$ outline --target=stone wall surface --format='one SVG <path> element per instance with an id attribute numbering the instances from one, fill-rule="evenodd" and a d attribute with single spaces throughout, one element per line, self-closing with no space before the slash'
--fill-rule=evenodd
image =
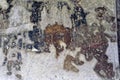
<path id="1" fill-rule="evenodd" d="M 54 80 L 119 80 L 119 65 L 118 56 L 117 37 L 116 16 L 116 4 L 115 0 L 13 0 L 10 4 L 6 1 L 12 1 L 10 0 L 0 0 L 0 45 L 1 43 L 0 50 L 0 80 Z M 85 42 L 89 42 L 87 45 L 91 44 L 89 41 L 89 33 L 85 38 L 80 36 L 83 36 L 89 32 L 84 32 L 88 29 L 91 34 L 96 35 L 98 31 L 99 33 L 99 28 L 97 27 L 101 27 L 100 30 L 102 29 L 102 33 L 100 34 L 105 34 L 103 36 L 106 41 L 106 46 L 108 46 L 104 54 L 108 56 L 108 63 L 112 63 L 113 67 L 114 76 L 110 79 L 104 78 L 99 76 L 94 70 L 95 67 L 98 62 L 99 61 L 95 58 L 89 61 L 86 60 L 86 57 L 89 52 L 88 49 L 85 49 L 86 53 L 86 55 L 83 49 L 84 47 L 80 45 L 80 48 L 79 45 L 81 43 L 77 43 L 85 39 Z M 61 42 L 56 40 L 56 42 L 53 40 L 52 44 L 47 44 L 47 41 L 43 47 L 42 45 L 45 41 L 43 38 L 47 37 L 43 33 L 47 26 L 50 26 L 52 31 L 58 33 L 54 29 L 55 24 L 56 25 L 67 31 L 67 28 L 71 30 L 70 36 L 77 33 L 78 38 L 73 38 L 70 40 L 61 40 Z M 79 4 L 84 10 L 83 14 L 87 14 L 85 18 L 86 22 L 86 25 L 80 26 L 85 23 L 84 22 L 78 26 L 73 26 L 76 24 L 73 24 L 71 18 L 71 14 L 75 14 L 74 11 L 74 7 Z M 39 14 L 41 19 L 39 19 L 38 22 L 31 22 L 30 16 L 32 15 L 32 9 L 31 7 L 34 1 L 40 1 L 47 2 L 47 9 L 45 6 L 41 12 L 39 7 L 38 15 Z M 19 52 L 22 53 L 22 64 L 20 64 L 21 69 L 20 71 L 16 71 L 16 67 L 11 70 L 12 74 L 9 76 L 8 64 L 7 63 L 13 60 L 13 61 L 17 60 L 10 57 L 10 56 L 15 54 Z M 96 18 L 96 14 L 97 15 L 94 9 L 99 7 L 105 7 L 107 10 L 107 21 L 106 18 L 106 13 L 105 15 L 105 19 L 101 21 L 100 21 Z M 33 46 L 36 42 L 34 40 L 41 41 L 38 46 L 40 46 L 40 49 L 43 49 L 49 46 L 50 54 L 48 50 L 48 52 L 42 52 L 40 53 L 38 49 L 34 47 L 33 49 L 24 48 L 24 43 L 26 47 L 28 44 Z M 57 7 L 57 3 L 60 2 L 58 1 L 65 2 L 69 5 L 70 9 L 70 10 L 65 5 L 60 11 Z M 80 60 L 84 61 L 85 62 L 81 65 L 77 66 L 75 62 L 77 57 L 77 55 L 80 51 L 82 52 L 83 50 L 83 54 L 78 54 Z M 68 56 L 69 54 L 71 59 L 66 63 L 70 65 L 71 66 L 72 64 L 72 70 L 70 66 L 68 71 L 68 65 L 66 70 L 65 65 L 66 56 Z M 28 33 L 34 31 L 34 29 L 38 30 L 39 28 L 39 32 L 34 34 L 32 41 L 30 36 L 33 36 Z M 12 36 L 13 38 L 9 40 L 7 45 L 6 46 L 4 45 L 4 41 L 8 42 L 7 41 L 8 36 L 9 37 Z M 108 22 L 109 17 L 114 17 L 115 19 L 116 20 Z M 22 39 L 22 48 L 18 48 L 20 47 L 19 42 L 20 39 Z M 11 46 L 13 42 L 11 41 L 16 42 L 16 46 L 12 48 Z M 58 54 L 57 53 L 58 48 L 64 49 Z M 4 63 L 6 56 L 8 59 L 8 61 L 6 60 L 6 65 L 3 65 L 3 61 Z M 69 45 L 69 41 L 71 42 L 70 44 L 70 49 L 67 49 L 66 46 Z M 96 41 L 97 43 L 97 39 L 93 37 L 93 39 L 91 38 L 90 40 Z M 5 53 L 4 48 L 8 50 L 7 56 Z M 10 5 L 14 5 L 10 8 L 10 11 L 6 12 L 10 6 Z M 72 1 L 78 1 L 80 2 L 74 4 Z M 84 18 L 82 14 L 78 19 Z M 67 38 L 68 39 L 69 37 L 69 31 L 68 29 Z M 75 50 L 71 50 L 71 48 L 75 48 Z M 107 76 L 112 75 L 111 73 Z M 17 40 L 16 38 L 15 40 L 16 36 L 17 34 Z M 92 57 L 95 56 L 96 55 L 92 55 Z M 98 50 L 95 47 L 96 51 Z M 94 24 L 95 22 L 95 26 L 94 28 Z M 54 37 L 54 33 L 50 33 L 53 34 Z M 37 8 L 36 11 L 34 12 L 37 12 Z M 48 13 L 47 11 L 48 8 Z M 92 31 L 93 28 L 93 33 Z M 71 32 L 73 31 L 74 33 Z M 106 37 L 107 34 L 107 39 Z M 76 39 L 75 41 L 73 40 Z"/>

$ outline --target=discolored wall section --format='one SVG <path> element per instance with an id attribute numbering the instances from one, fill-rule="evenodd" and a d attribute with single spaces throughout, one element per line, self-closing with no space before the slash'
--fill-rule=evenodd
<path id="1" fill-rule="evenodd" d="M 100 77 L 95 71 L 95 67 L 98 62 L 99 59 L 95 58 L 95 57 L 91 60 L 90 61 L 86 59 L 87 54 L 88 53 L 90 53 L 88 48 L 84 51 L 89 51 L 84 54 L 79 54 L 80 50 L 81 51 L 85 52 L 81 49 L 85 49 L 82 43 L 92 41 L 90 40 L 96 41 L 94 40 L 99 41 L 100 39 L 95 38 L 96 36 L 92 38 L 89 39 L 89 33 L 87 36 L 87 29 L 90 33 L 95 34 L 100 31 L 98 27 L 100 27 L 104 30 L 102 34 L 106 33 L 107 34 L 107 38 L 105 38 L 106 42 L 108 46 L 105 53 L 108 57 L 108 63 L 112 63 L 113 67 L 113 72 L 115 72 L 115 74 L 113 78 L 113 80 L 118 80 L 119 74 L 118 70 L 119 70 L 118 52 L 117 41 L 117 30 L 116 23 L 115 21 L 111 22 L 111 20 L 109 23 L 109 17 L 112 17 L 111 16 L 116 18 L 116 4 L 115 0 L 61 0 L 14 0 L 9 4 L 4 0 L 0 0 L 0 39 L 1 43 L 0 52 L 0 80 L 15 80 L 21 77 L 22 77 L 22 80 L 81 80 L 105 80 L 105 78 Z M 63 36 L 63 33 L 58 32 L 57 36 L 58 40 L 54 41 L 50 44 L 45 43 L 44 39 L 46 35 L 44 35 L 44 30 L 46 30 L 46 27 L 50 25 L 51 26 L 55 25 L 56 22 L 63 27 L 63 30 L 68 30 L 68 33 L 63 37 L 67 38 L 67 37 L 71 39 L 69 40 L 65 39 L 71 43 L 69 45 L 66 49 L 67 43 L 58 39 Z M 7 40 L 9 37 L 10 39 L 6 48 L 8 49 L 8 60 L 13 60 L 14 62 L 14 59 L 10 57 L 12 53 L 18 54 L 19 51 L 22 55 L 22 64 L 20 64 L 21 69 L 22 70 L 17 72 L 13 67 L 12 71 L 12 75 L 10 76 L 6 73 L 8 72 L 7 65 L 1 65 L 4 63 L 6 55 L 4 51 L 3 53 L 4 45 L 4 41 L 8 41 Z M 85 18 L 86 22 L 86 25 L 73 26 L 71 19 L 71 14 L 74 14 L 74 8 L 76 5 L 72 2 L 70 1 L 79 1 L 80 6 L 85 10 L 81 13 L 86 14 L 87 14 Z M 47 8 L 44 7 L 43 9 L 39 8 L 38 12 L 40 15 L 39 14 L 40 19 L 38 21 L 34 22 L 31 21 L 30 17 L 33 13 L 34 11 L 36 15 L 37 9 L 35 11 L 31 7 L 33 3 L 33 1 L 40 1 L 47 2 Z M 94 9 L 99 7 L 105 7 L 109 16 L 107 16 L 108 20 L 104 19 L 100 24 L 100 21 L 96 18 L 96 14 L 97 15 Z M 57 2 L 62 1 L 68 4 L 70 8 L 70 10 L 65 6 L 64 5 L 62 9 L 57 9 Z M 58 49 L 59 54 L 60 55 L 56 57 L 56 53 Z M 9 9 L 7 9 L 11 6 L 9 5 L 13 5 L 14 6 Z M 84 62 L 79 63 L 79 59 L 83 61 Z M 76 34 L 78 35 L 72 36 L 72 40 L 70 36 Z M 12 41 L 16 43 L 16 45 L 15 46 L 13 42 Z M 8 13 L 6 13 L 6 10 L 8 10 Z M 88 42 L 87 46 L 89 45 L 91 46 Z M 19 75 L 15 76 L 17 75 L 15 74 L 21 74 Z M 84 15 L 81 17 L 84 18 Z M 95 48 L 92 46 L 93 47 L 91 50 Z M 21 48 L 21 44 L 22 42 L 22 46 Z M 91 57 L 89 54 L 87 55 Z M 13 44 L 12 46 L 9 45 Z M 108 68 L 106 69 L 109 69 L 109 65 Z M 46 39 L 49 40 L 49 38 Z"/>

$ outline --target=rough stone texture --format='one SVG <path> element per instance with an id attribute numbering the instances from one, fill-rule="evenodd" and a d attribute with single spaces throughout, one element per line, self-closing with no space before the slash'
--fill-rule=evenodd
<path id="1" fill-rule="evenodd" d="M 25 80 L 102 80 L 93 70 L 94 65 L 95 67 L 95 63 L 97 62 L 94 58 L 91 62 L 87 62 L 82 54 L 81 58 L 84 62 L 85 60 L 85 64 L 81 66 L 77 66 L 77 67 L 79 70 L 79 72 L 77 73 L 72 72 L 63 70 L 63 66 L 65 57 L 69 54 L 70 55 L 75 56 L 76 52 L 80 49 L 75 50 L 77 51 L 70 52 L 69 50 L 65 50 L 63 51 L 58 59 L 55 58 L 55 50 L 53 46 L 52 44 L 50 49 L 52 53 L 48 53 L 36 54 L 34 52 L 30 52 L 23 50 L 21 50 L 21 51 L 23 55 L 23 62 L 21 74 L 22 74 L 22 79 Z M 3 30 L 4 27 L 0 30 L 4 33 L 18 33 L 22 31 L 25 31 L 32 30 L 32 28 L 33 24 L 30 22 L 29 17 L 31 13 L 27 11 L 26 3 L 23 2 L 27 1 L 29 0 L 15 0 L 16 2 L 9 15 L 10 15 L 9 22 L 9 26 L 7 26 L 7 29 Z M 50 10 L 51 14 L 46 16 L 45 8 L 42 12 L 42 21 L 38 24 L 40 24 L 42 29 L 46 29 L 44 28 L 49 24 L 54 24 L 57 20 L 57 22 L 62 24 L 62 22 L 65 27 L 69 27 L 71 28 L 72 26 L 69 16 L 72 12 L 68 12 L 65 7 L 61 12 L 56 9 L 53 4 L 51 11 Z M 94 22 L 98 22 L 95 17 L 95 15 L 94 8 L 100 6 L 106 6 L 108 10 L 109 10 L 111 15 L 115 16 L 115 0 L 81 0 L 80 5 L 84 8 L 86 12 L 90 12 L 90 13 L 87 17 L 87 21 L 89 26 L 90 25 Z M 107 50 L 107 54 L 109 57 L 109 61 L 114 63 L 114 70 L 117 66 L 118 68 L 118 52 L 117 43 L 110 43 L 109 41 L 109 46 Z M 10 76 L 6 76 L 6 68 L 4 67 L 0 64 L 0 80 L 16 80 L 15 76 L 14 75 Z M 8 6 L 8 4 L 4 1 L 6 0 L 0 0 L 0 7 L 2 7 L 2 9 L 6 9 Z M 0 49 L 0 63 L 2 63 L 3 59 L 2 49 Z M 104 22 L 103 21 L 104 26 L 108 27 L 110 26 L 108 23 Z M 7 25 L 6 24 L 1 21 L 1 17 L 2 17 L 0 14 L 0 28 L 2 23 L 3 24 Z M 71 6 L 73 9 L 73 5 L 69 2 L 68 1 L 70 0 L 63 0 L 68 2 Z M 29 42 L 29 38 L 24 41 Z M 116 32 L 114 33 L 109 33 L 112 34 L 116 34 Z M 50 0 L 54 3 L 56 3 L 52 0 Z M 10 50 L 11 53 L 14 50 Z M 115 78 L 114 80 L 119 80 Z M 38 0 L 36 1 L 40 1 L 42 0 Z M 109 32 L 109 27 L 108 30 Z M 45 1 L 47 0 L 43 0 Z M 2 35 L 1 33 L 0 35 Z"/>

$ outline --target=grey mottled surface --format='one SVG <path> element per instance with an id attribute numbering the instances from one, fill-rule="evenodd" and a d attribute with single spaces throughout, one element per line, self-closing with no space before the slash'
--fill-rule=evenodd
<path id="1" fill-rule="evenodd" d="M 63 51 L 58 59 L 55 58 L 55 51 L 53 46 L 52 45 L 51 50 L 52 51 L 49 55 L 48 53 L 36 54 L 31 52 L 27 52 L 23 50 L 21 51 L 23 55 L 23 60 L 22 71 L 21 73 L 23 77 L 23 80 L 103 80 L 93 71 L 93 67 L 95 66 L 96 61 L 95 59 L 90 62 L 86 62 L 84 58 L 84 56 L 82 56 L 82 58 L 85 62 L 85 64 L 81 66 L 76 66 L 80 69 L 79 73 L 69 72 L 63 70 L 63 65 L 64 59 L 67 54 L 71 54 L 71 55 L 75 56 L 76 52 L 71 52 L 67 50 Z M 24 2 L 25 0 L 19 0 L 19 3 L 12 8 L 12 11 L 10 12 L 9 25 L 8 23 L 4 24 L 8 26 L 3 26 L 1 22 L 3 21 L 0 21 L 0 27 L 2 27 L 1 31 L 1 35 L 3 33 L 17 33 L 21 31 L 30 30 L 31 30 L 33 25 L 30 21 L 29 17 L 31 13 L 26 10 L 26 6 L 25 3 L 20 3 L 22 1 Z M 106 6 L 110 12 L 111 15 L 115 15 L 115 0 L 81 0 L 81 2 L 80 3 L 85 10 L 87 13 L 87 11 L 91 13 L 87 16 L 87 21 L 90 26 L 93 22 L 97 22 L 96 18 L 95 20 L 95 15 L 94 8 L 100 6 Z M 46 25 L 50 23 L 50 24 L 54 24 L 55 22 L 56 21 L 63 24 L 66 27 L 71 27 L 71 22 L 69 16 L 72 12 L 68 12 L 65 7 L 62 11 L 62 13 L 61 15 L 59 11 L 57 11 L 53 4 L 51 11 L 51 14 L 48 16 L 46 16 L 46 14 L 45 10 L 43 10 L 42 15 L 42 21 L 39 23 L 42 25 L 42 29 L 45 29 Z M 110 58 L 109 59 L 110 62 L 113 62 L 115 69 L 118 65 L 118 52 L 117 43 L 109 43 L 109 47 L 107 51 L 107 56 L 108 54 Z M 3 62 L 3 56 L 1 48 L 0 50 L 0 80 L 17 80 L 14 75 L 10 76 L 6 76 L 6 68 L 1 66 L 2 60 Z M 4 0 L 0 0 L 0 7 L 2 7 L 4 9 L 8 6 Z M 104 25 L 108 27 L 109 27 L 109 23 L 108 25 L 105 21 L 104 24 Z M 7 27 L 7 29 L 3 29 L 6 27 Z M 25 40 L 26 42 L 29 40 Z M 64 0 L 67 1 L 69 0 Z M 114 34 L 116 34 L 115 32 Z M 116 78 L 115 80 L 117 80 Z"/>

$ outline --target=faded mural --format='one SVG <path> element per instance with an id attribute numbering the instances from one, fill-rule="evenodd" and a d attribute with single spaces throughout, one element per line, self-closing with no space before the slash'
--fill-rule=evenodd
<path id="1" fill-rule="evenodd" d="M 0 7 L 0 55 L 0 80 L 119 80 L 119 66 L 118 57 L 117 36 L 117 26 L 116 19 L 117 21 L 116 14 L 116 4 L 115 0 L 1 0 Z"/>

